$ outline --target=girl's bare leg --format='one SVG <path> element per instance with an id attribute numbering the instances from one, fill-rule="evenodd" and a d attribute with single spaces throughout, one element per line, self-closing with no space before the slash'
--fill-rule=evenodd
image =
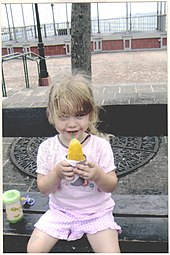
<path id="1" fill-rule="evenodd" d="M 52 237 L 45 233 L 41 231 L 36 228 L 35 228 L 29 240 L 27 247 L 27 253 L 49 253 L 53 246 L 57 243 L 59 239 Z"/>
<path id="2" fill-rule="evenodd" d="M 107 230 L 100 231 L 94 234 L 87 234 L 87 237 L 90 244 L 94 251 L 94 252 L 99 253 L 120 253 L 120 251 L 118 239 L 118 234 L 116 230 L 109 229 L 105 229 Z"/>

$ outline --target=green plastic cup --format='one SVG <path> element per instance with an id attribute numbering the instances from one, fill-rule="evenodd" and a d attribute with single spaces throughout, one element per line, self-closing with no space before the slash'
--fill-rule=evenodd
<path id="1" fill-rule="evenodd" d="M 20 200 L 21 196 L 20 197 L 20 192 L 18 190 L 12 189 L 14 190 L 9 190 L 4 192 L 3 195 L 3 203 L 4 203 L 6 208 L 7 220 L 11 223 L 15 223 L 19 221 L 23 218 L 23 212 Z"/>

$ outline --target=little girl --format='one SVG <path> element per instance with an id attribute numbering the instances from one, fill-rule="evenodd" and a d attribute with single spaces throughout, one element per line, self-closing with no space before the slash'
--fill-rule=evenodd
<path id="1" fill-rule="evenodd" d="M 84 76 L 77 74 L 63 81 L 60 85 L 52 86 L 50 91 L 47 112 L 49 123 L 54 126 L 58 134 L 44 141 L 39 147 L 37 158 L 37 182 L 40 192 L 49 196 L 49 210 L 43 214 L 37 223 L 28 243 L 27 251 L 30 253 L 48 253 L 52 248 L 60 239 L 69 241 L 79 239 L 85 234 L 90 244 L 95 252 L 106 253 L 119 253 L 118 233 L 121 232 L 121 228 L 116 223 L 112 214 L 113 210 L 115 204 L 111 197 L 111 193 L 115 190 L 117 183 L 113 153 L 109 142 L 97 135 L 96 125 L 98 120 L 98 109 L 95 103 L 89 81 Z M 83 152 L 86 156 L 86 162 L 83 164 L 77 164 L 76 167 L 71 166 L 65 159 L 68 150 L 68 146 L 73 134 L 81 143 L 83 148 Z M 71 185 L 75 175 L 78 175 L 86 181 L 86 185 L 80 183 L 76 185 Z"/>

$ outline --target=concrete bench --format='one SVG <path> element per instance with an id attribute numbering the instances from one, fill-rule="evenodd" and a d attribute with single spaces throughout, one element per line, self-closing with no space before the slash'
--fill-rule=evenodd
<path id="1" fill-rule="evenodd" d="M 167 253 L 168 251 L 168 197 L 165 195 L 118 195 L 113 193 L 112 196 L 116 203 L 114 211 L 115 220 L 122 228 L 122 232 L 119 236 L 121 251 L 126 253 L 137 252 Z M 3 214 L 4 253 L 12 252 L 13 253 L 22 252 L 22 253 L 26 252 L 26 245 L 34 227 L 34 224 L 48 208 L 48 197 L 38 192 L 23 193 L 22 191 L 21 196 L 28 195 L 36 200 L 34 205 L 24 209 L 24 218 L 22 221 L 15 224 L 11 224 L 7 221 L 6 216 L 5 207 Z M 53 248 L 51 252 L 64 253 L 88 253 L 93 252 L 85 236 L 79 240 L 69 242 L 65 241 L 61 241 Z"/>
<path id="2" fill-rule="evenodd" d="M 168 207 L 167 205 L 168 199 L 166 195 L 112 195 L 116 203 L 114 214 L 116 221 L 122 228 L 122 232 L 119 236 L 121 251 L 126 253 L 145 252 L 159 253 L 168 252 Z M 107 132 L 116 135 L 131 135 L 135 136 L 156 135 L 167 135 L 167 105 L 109 105 L 104 107 L 105 111 L 101 112 L 99 127 L 101 131 Z M 56 133 L 53 127 L 49 125 L 45 113 L 46 109 L 43 107 L 35 108 L 3 108 L 2 114 L 3 120 L 3 137 L 36 136 L 50 136 Z M 34 229 L 34 224 L 39 218 L 48 208 L 48 197 L 43 196 L 38 192 L 30 192 L 29 196 L 34 198 L 36 201 L 35 205 L 29 208 L 24 208 L 24 218 L 20 223 L 14 224 L 10 224 L 6 219 L 6 214 L 4 209 L 3 216 L 3 226 L 4 248 L 4 253 L 22 253 L 26 252 L 26 247 L 29 237 Z M 53 248 L 51 252 L 65 253 L 86 253 L 93 252 L 85 236 L 79 240 L 72 242 L 61 241 Z"/>
<path id="3" fill-rule="evenodd" d="M 100 121 L 98 126 L 100 131 L 116 135 L 131 136 L 152 136 L 167 135 L 167 104 L 160 104 L 140 105 L 107 105 L 103 106 L 103 110 L 100 111 Z M 46 115 L 46 107 L 31 107 L 29 108 L 2 108 L 3 137 L 18 137 L 23 136 L 27 137 L 42 136 L 50 136 L 56 134 L 56 130 L 49 124 Z"/>

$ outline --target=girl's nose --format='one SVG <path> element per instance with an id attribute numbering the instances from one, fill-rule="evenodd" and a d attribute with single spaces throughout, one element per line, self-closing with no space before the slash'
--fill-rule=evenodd
<path id="1" fill-rule="evenodd" d="M 74 116 L 70 116 L 70 118 L 68 120 L 68 126 L 71 127 L 75 127 L 76 125 L 75 117 Z"/>

